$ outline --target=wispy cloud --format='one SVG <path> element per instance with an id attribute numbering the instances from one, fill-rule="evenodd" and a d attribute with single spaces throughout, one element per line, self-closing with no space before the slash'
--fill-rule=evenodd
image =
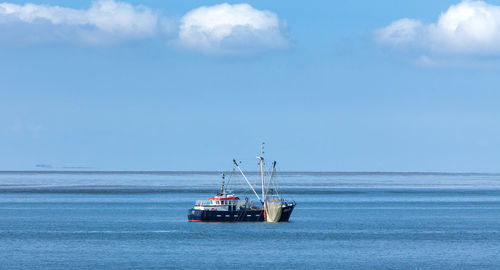
<path id="1" fill-rule="evenodd" d="M 21 120 L 17 120 L 7 129 L 11 132 L 16 133 L 25 133 L 37 136 L 44 130 L 44 126 L 42 123 L 38 122 L 38 123 L 22 121 Z"/>
<path id="2" fill-rule="evenodd" d="M 435 54 L 450 55 L 476 55 L 480 56 L 493 55 L 500 55 L 500 6 L 492 5 L 482 1 L 464 1 L 458 4 L 450 6 L 447 11 L 441 14 L 436 23 L 424 23 L 418 20 L 406 18 L 401 19 L 393 22 L 389 25 L 376 31 L 377 40 L 384 44 L 401 48 L 406 49 L 410 48 Z"/>
<path id="3" fill-rule="evenodd" d="M 158 30 L 159 17 L 153 10 L 144 6 L 134 6 L 127 3 L 110 0 L 100 0 L 92 3 L 88 9 L 75 9 L 56 6 L 31 4 L 20 5 L 8 3 L 0 3 L 0 22 L 2 34 L 14 38 L 13 42 L 26 42 L 75 41 L 98 44 L 119 39 L 146 37 L 154 35 Z"/>
<path id="4" fill-rule="evenodd" d="M 206 7 L 200 7 L 193 10 L 184 15 L 181 20 L 178 40 L 179 44 L 185 48 L 209 54 L 229 54 L 252 53 L 264 50 L 270 50 L 279 49 L 287 46 L 288 41 L 285 35 L 284 24 L 281 22 L 276 14 L 266 10 L 258 10 L 247 4 L 241 4 L 231 5 L 226 3 L 218 5 Z"/>
<path id="5" fill-rule="evenodd" d="M 160 37 L 179 47 L 206 54 L 226 55 L 254 53 L 286 47 L 288 43 L 284 24 L 275 13 L 265 10 L 258 10 L 247 4 L 241 4 L 231 5 L 227 3 L 213 6 L 205 6 L 196 8 L 177 18 L 169 18 L 161 16 L 161 12 L 142 5 L 134 5 L 113 0 L 98 0 L 93 2 L 88 9 L 76 9 L 52 5 L 0 3 L 0 45 L 33 44 L 59 42 L 75 42 L 96 45 L 128 40 Z"/>

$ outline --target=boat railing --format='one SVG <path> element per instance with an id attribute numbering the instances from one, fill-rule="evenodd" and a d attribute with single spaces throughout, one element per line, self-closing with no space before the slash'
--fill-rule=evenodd
<path id="1" fill-rule="evenodd" d="M 196 202 L 196 205 L 199 206 L 207 206 L 211 205 L 209 206 L 213 205 L 212 202 L 213 201 L 208 200 L 200 200 Z"/>

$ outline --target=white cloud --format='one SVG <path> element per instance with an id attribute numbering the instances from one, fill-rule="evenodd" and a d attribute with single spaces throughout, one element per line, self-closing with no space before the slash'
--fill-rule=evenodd
<path id="1" fill-rule="evenodd" d="M 8 3 L 0 3 L 0 35 L 4 35 L 3 39 L 7 41 L 6 34 L 26 42 L 37 40 L 42 41 L 64 39 L 77 39 L 85 42 L 94 43 L 106 42 L 118 38 L 142 37 L 154 35 L 158 28 L 159 17 L 152 9 L 142 6 L 133 6 L 127 3 L 110 0 L 99 0 L 92 3 L 89 9 L 75 9 L 56 6 L 31 4 L 20 5 Z M 20 33 L 12 29 L 13 24 L 26 33 Z M 33 34 L 37 34 L 38 38 L 33 38 Z"/>
<path id="2" fill-rule="evenodd" d="M 0 46 L 7 45 L 31 44 L 61 42 L 75 42 L 95 45 L 132 39 L 161 37 L 181 48 L 214 55 L 250 54 L 287 47 L 288 43 L 283 23 L 276 14 L 266 10 L 258 10 L 247 4 L 239 4 L 231 5 L 227 3 L 213 6 L 203 6 L 192 10 L 180 17 L 172 18 L 160 16 L 159 12 L 142 5 L 135 6 L 128 3 L 111 0 L 96 0 L 86 9 L 76 9 L 52 5 L 34 4 L 30 3 L 22 5 L 10 3 L 0 3 Z"/>
<path id="3" fill-rule="evenodd" d="M 392 23 L 388 26 L 384 28 L 377 31 L 378 37 L 381 41 L 397 45 L 411 41 L 415 40 L 420 29 L 421 29 L 422 25 L 420 21 L 412 19 L 405 18 L 396 21 Z"/>
<path id="4" fill-rule="evenodd" d="M 471 55 L 483 55 L 500 54 L 500 6 L 491 5 L 482 1 L 464 1 L 458 4 L 450 6 L 446 12 L 442 13 L 436 23 L 425 24 L 417 20 L 407 18 L 395 21 L 388 26 L 376 31 L 377 39 L 383 43 L 396 46 L 403 48 L 414 47 L 435 53 Z"/>
<path id="5" fill-rule="evenodd" d="M 253 53 L 266 50 L 278 49 L 287 46 L 288 42 L 281 23 L 277 15 L 267 10 L 258 10 L 247 4 L 238 4 L 232 5 L 225 3 L 219 5 L 197 8 L 184 15 L 181 19 L 178 40 L 178 44 L 185 48 L 208 54 L 230 54 Z"/>

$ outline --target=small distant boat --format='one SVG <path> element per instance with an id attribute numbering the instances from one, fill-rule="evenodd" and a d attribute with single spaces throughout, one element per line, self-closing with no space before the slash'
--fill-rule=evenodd
<path id="1" fill-rule="evenodd" d="M 215 196 L 211 197 L 205 201 L 197 201 L 193 208 L 189 209 L 188 214 L 188 221 L 193 222 L 284 222 L 288 222 L 296 203 L 294 202 L 289 202 L 282 198 L 278 192 L 276 184 L 273 180 L 276 173 L 276 160 L 272 164 L 272 169 L 268 181 L 266 181 L 265 164 L 263 156 L 263 143 L 261 149 L 261 155 L 256 158 L 259 160 L 261 184 L 261 197 L 255 190 L 236 160 L 232 159 L 234 164 L 258 200 L 258 203 L 255 204 L 247 198 L 243 200 L 238 197 L 229 191 L 226 191 L 225 184 L 225 175 L 222 173 L 222 184 L 221 191 Z"/>

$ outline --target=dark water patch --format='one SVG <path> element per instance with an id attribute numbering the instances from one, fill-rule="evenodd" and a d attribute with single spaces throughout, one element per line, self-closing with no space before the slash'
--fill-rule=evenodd
<path id="1" fill-rule="evenodd" d="M 27 186 L 5 185 L 0 187 L 0 193 L 53 193 L 96 194 L 127 194 L 168 193 L 215 194 L 220 190 L 216 187 L 203 187 L 181 186 L 170 187 L 162 186 L 119 186 L 121 185 L 109 186 L 96 185 L 88 186 Z M 500 195 L 500 188 L 345 188 L 315 187 L 308 186 L 306 187 L 287 187 L 279 189 L 282 195 L 290 194 L 293 195 L 298 195 L 302 194 L 307 195 L 342 195 L 371 194 L 407 194 L 464 195 L 487 195 L 496 196 Z M 231 189 L 236 194 L 242 196 L 254 196 L 248 189 Z"/>
<path id="2" fill-rule="evenodd" d="M 256 241 L 267 242 L 270 240 L 285 240 L 294 239 L 294 241 L 348 241 L 371 240 L 398 241 L 481 241 L 496 242 L 500 244 L 500 231 L 490 232 L 458 231 L 449 232 L 441 231 L 429 231 L 415 232 L 417 231 L 399 232 L 383 231 L 377 232 L 372 230 L 364 232 L 350 231 L 340 232 L 333 230 L 329 232 L 302 231 L 298 232 L 289 231 L 285 232 L 266 231 L 252 232 L 247 232 L 238 236 L 240 241 Z M 222 241 L 231 241 L 234 235 L 228 234 L 215 236 L 212 232 L 201 232 L 166 230 L 127 231 L 121 230 L 95 230 L 85 231 L 80 230 L 76 231 L 0 231 L 0 238 L 6 240 L 10 239 L 23 240 L 27 240 L 35 238 L 41 240 L 83 240 L 102 239 L 124 241 L 139 240 L 143 241 L 148 240 L 152 240 L 161 241 L 162 239 L 171 241 L 202 240 L 211 237 L 215 240 Z"/>
<path id="3" fill-rule="evenodd" d="M 65 193 L 72 194 L 131 194 L 164 193 L 200 193 L 202 194 L 215 193 L 216 189 L 204 188 L 180 187 L 171 188 L 173 187 L 158 187 L 136 186 L 74 186 L 68 187 L 64 186 L 58 187 L 14 187 L 4 188 L 0 187 L 0 193 L 45 193 L 49 194 L 53 193 L 56 194 L 60 193 L 65 194 Z"/>

